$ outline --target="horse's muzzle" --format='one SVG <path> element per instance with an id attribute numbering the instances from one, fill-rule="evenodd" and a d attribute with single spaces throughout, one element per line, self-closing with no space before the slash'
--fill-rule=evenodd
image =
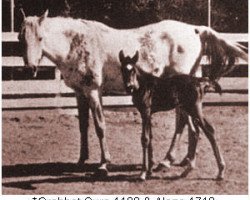
<path id="1" fill-rule="evenodd" d="M 37 77 L 38 68 L 34 66 L 32 69 L 32 73 L 34 79 L 35 78 Z"/>
<path id="2" fill-rule="evenodd" d="M 30 69 L 31 74 L 33 78 L 36 78 L 37 76 L 38 68 L 36 66 L 32 65 L 30 65 L 26 64 L 25 67 L 25 68 Z"/>

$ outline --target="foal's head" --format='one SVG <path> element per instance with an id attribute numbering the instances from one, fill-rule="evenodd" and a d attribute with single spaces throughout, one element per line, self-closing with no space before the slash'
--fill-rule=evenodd
<path id="1" fill-rule="evenodd" d="M 47 16 L 48 15 L 48 11 L 47 11 L 40 17 L 35 16 L 29 17 L 24 16 L 24 20 L 22 24 L 21 29 L 18 36 L 19 41 L 23 48 L 23 56 L 24 62 L 26 67 L 32 68 L 34 75 L 36 74 L 37 67 L 39 64 L 43 54 L 43 34 L 41 29 L 41 25 Z"/>
<path id="2" fill-rule="evenodd" d="M 138 70 L 136 67 L 136 63 L 138 60 L 139 56 L 139 52 L 137 50 L 134 56 L 132 58 L 128 56 L 125 57 L 123 52 L 122 49 L 119 53 L 119 58 L 121 63 L 121 67 L 122 75 L 126 91 L 129 93 L 133 93 L 134 90 L 138 90 L 139 89 L 138 74 Z"/>

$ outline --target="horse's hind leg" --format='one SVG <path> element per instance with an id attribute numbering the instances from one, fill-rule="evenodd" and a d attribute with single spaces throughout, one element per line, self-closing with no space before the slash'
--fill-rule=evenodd
<path id="1" fill-rule="evenodd" d="M 188 117 L 179 107 L 177 108 L 176 109 L 176 126 L 173 140 L 172 141 L 169 149 L 166 155 L 165 159 L 167 159 L 171 162 L 173 162 L 175 159 L 175 154 L 177 149 L 176 147 L 176 143 L 178 148 L 179 144 L 179 142 L 181 138 L 182 134 L 186 124 L 188 123 Z M 176 142 L 177 140 L 177 144 Z"/>
<path id="2" fill-rule="evenodd" d="M 179 107 L 177 108 L 176 109 L 176 126 L 174 136 L 171 142 L 171 144 L 168 151 L 167 152 L 165 158 L 160 162 L 155 170 L 157 172 L 167 168 L 170 168 L 171 164 L 175 161 L 175 153 L 178 148 L 181 137 L 186 124 L 187 124 L 187 115 L 182 112 L 181 111 Z"/>
<path id="3" fill-rule="evenodd" d="M 80 134 L 81 134 L 80 141 L 81 139 L 80 146 L 80 157 L 78 163 L 80 165 L 84 164 L 85 161 L 89 158 L 88 143 L 88 135 L 89 117 L 89 101 L 82 93 L 76 92 L 77 103 L 78 109 L 79 122 Z"/>
<path id="4" fill-rule="evenodd" d="M 217 179 L 224 179 L 225 163 L 221 153 L 220 152 L 219 147 L 216 141 L 215 136 L 215 131 L 213 127 L 209 123 L 203 116 L 202 109 L 202 105 L 201 103 L 197 103 L 193 110 L 192 116 L 194 121 L 199 125 L 204 132 L 210 143 L 212 147 L 217 163 L 219 169 L 219 173 L 218 174 Z"/>
<path id="5" fill-rule="evenodd" d="M 201 119 L 201 123 L 200 125 L 202 129 L 207 137 L 212 147 L 217 163 L 219 170 L 219 174 L 218 172 L 217 178 L 218 180 L 222 180 L 224 177 L 225 167 L 225 163 L 221 153 L 220 154 L 220 150 L 215 138 L 215 132 L 213 128 L 204 117 L 202 121 Z"/>
<path id="6" fill-rule="evenodd" d="M 96 90 L 91 90 L 90 93 L 90 106 L 93 116 L 96 132 L 99 139 L 101 150 L 101 167 L 99 168 L 100 172 L 107 174 L 107 163 L 110 162 L 110 156 L 106 140 L 106 129 L 105 120 L 103 112 L 100 97 L 99 92 L 96 88 Z"/>

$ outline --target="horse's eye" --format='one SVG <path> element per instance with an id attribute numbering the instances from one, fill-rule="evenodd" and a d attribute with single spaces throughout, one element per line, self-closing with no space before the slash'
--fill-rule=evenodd
<path id="1" fill-rule="evenodd" d="M 38 39 L 40 43 L 42 41 L 42 37 L 40 37 Z"/>

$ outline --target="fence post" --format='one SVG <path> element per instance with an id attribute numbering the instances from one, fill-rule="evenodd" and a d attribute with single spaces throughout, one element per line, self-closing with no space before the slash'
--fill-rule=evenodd
<path id="1" fill-rule="evenodd" d="M 11 32 L 14 32 L 14 9 L 15 5 L 14 4 L 14 0 L 11 0 L 10 5 L 11 20 Z"/>
<path id="2" fill-rule="evenodd" d="M 62 113 L 62 108 L 61 101 L 62 103 L 61 98 L 61 74 L 59 70 L 60 69 L 55 68 L 55 80 L 58 87 L 58 88 L 55 98 L 56 105 L 57 109 L 60 114 Z"/>
<path id="3" fill-rule="evenodd" d="M 208 27 L 211 27 L 211 0 L 208 0 Z"/>

